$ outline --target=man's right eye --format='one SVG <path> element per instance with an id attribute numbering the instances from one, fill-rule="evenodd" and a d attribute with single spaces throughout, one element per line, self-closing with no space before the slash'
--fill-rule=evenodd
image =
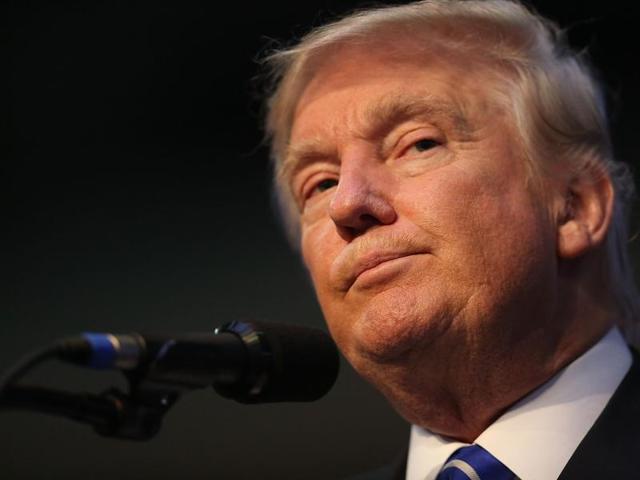
<path id="1" fill-rule="evenodd" d="M 338 180 L 336 179 L 330 178 L 332 179 L 325 179 L 321 181 L 314 187 L 314 191 L 321 192 L 323 192 L 338 185 Z"/>
<path id="2" fill-rule="evenodd" d="M 338 185 L 338 178 L 324 178 L 317 182 L 309 182 L 308 186 L 303 192 L 303 203 L 311 199 L 320 194 L 333 188 Z"/>

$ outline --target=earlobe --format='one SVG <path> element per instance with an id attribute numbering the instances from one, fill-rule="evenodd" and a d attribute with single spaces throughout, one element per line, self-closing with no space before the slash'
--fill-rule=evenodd
<path id="1" fill-rule="evenodd" d="M 584 175 L 573 179 L 568 183 L 565 194 L 564 201 L 558 216 L 557 238 L 558 257 L 567 259 L 576 258 L 596 248 L 604 242 L 610 223 L 612 214 L 614 193 L 610 178 L 605 174 L 601 174 L 596 177 Z"/>

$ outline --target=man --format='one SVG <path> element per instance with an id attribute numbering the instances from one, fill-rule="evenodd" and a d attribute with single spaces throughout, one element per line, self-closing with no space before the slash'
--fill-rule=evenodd
<path id="1" fill-rule="evenodd" d="M 638 464 L 631 456 L 640 444 L 634 435 L 620 431 L 640 400 L 636 369 L 620 331 L 632 342 L 638 306 L 627 256 L 625 212 L 632 189 L 628 171 L 612 158 L 601 92 L 585 64 L 565 47 L 557 29 L 518 4 L 504 0 L 482 1 L 434 0 L 361 12 L 314 31 L 294 47 L 271 56 L 278 81 L 269 105 L 267 125 L 276 166 L 278 190 L 292 238 L 299 244 L 332 336 L 353 367 L 385 395 L 394 408 L 413 425 L 406 467 L 395 472 L 396 478 L 498 478 L 547 479 L 564 478 L 615 478 Z M 503 471 L 495 476 L 475 460 L 477 454 Z"/>

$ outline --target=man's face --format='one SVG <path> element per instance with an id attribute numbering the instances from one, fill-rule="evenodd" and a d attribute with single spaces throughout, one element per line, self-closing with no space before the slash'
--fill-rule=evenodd
<path id="1" fill-rule="evenodd" d="M 542 339 L 545 319 L 550 317 L 555 265 L 555 233 L 549 207 L 528 183 L 526 165 L 509 116 L 491 98 L 489 77 L 471 69 L 464 71 L 435 60 L 428 63 L 409 54 L 401 58 L 377 50 L 353 48 L 342 49 L 322 66 L 302 94 L 295 113 L 288 159 L 294 165 L 290 185 L 301 210 L 302 252 L 331 332 L 344 354 L 359 371 L 375 383 L 384 383 L 379 365 L 400 365 L 413 376 L 424 366 L 430 379 L 444 378 L 465 362 L 510 357 L 507 351 Z"/>

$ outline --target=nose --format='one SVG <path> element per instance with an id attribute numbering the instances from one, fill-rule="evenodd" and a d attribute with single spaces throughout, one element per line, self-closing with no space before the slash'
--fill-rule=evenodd
<path id="1" fill-rule="evenodd" d="M 367 165 L 367 162 L 348 162 L 343 159 L 339 181 L 329 206 L 329 214 L 336 226 L 341 237 L 349 241 L 364 233 L 372 227 L 390 224 L 396 220 L 397 214 L 389 198 L 390 190 L 389 180 L 381 170 L 381 165 Z"/>

